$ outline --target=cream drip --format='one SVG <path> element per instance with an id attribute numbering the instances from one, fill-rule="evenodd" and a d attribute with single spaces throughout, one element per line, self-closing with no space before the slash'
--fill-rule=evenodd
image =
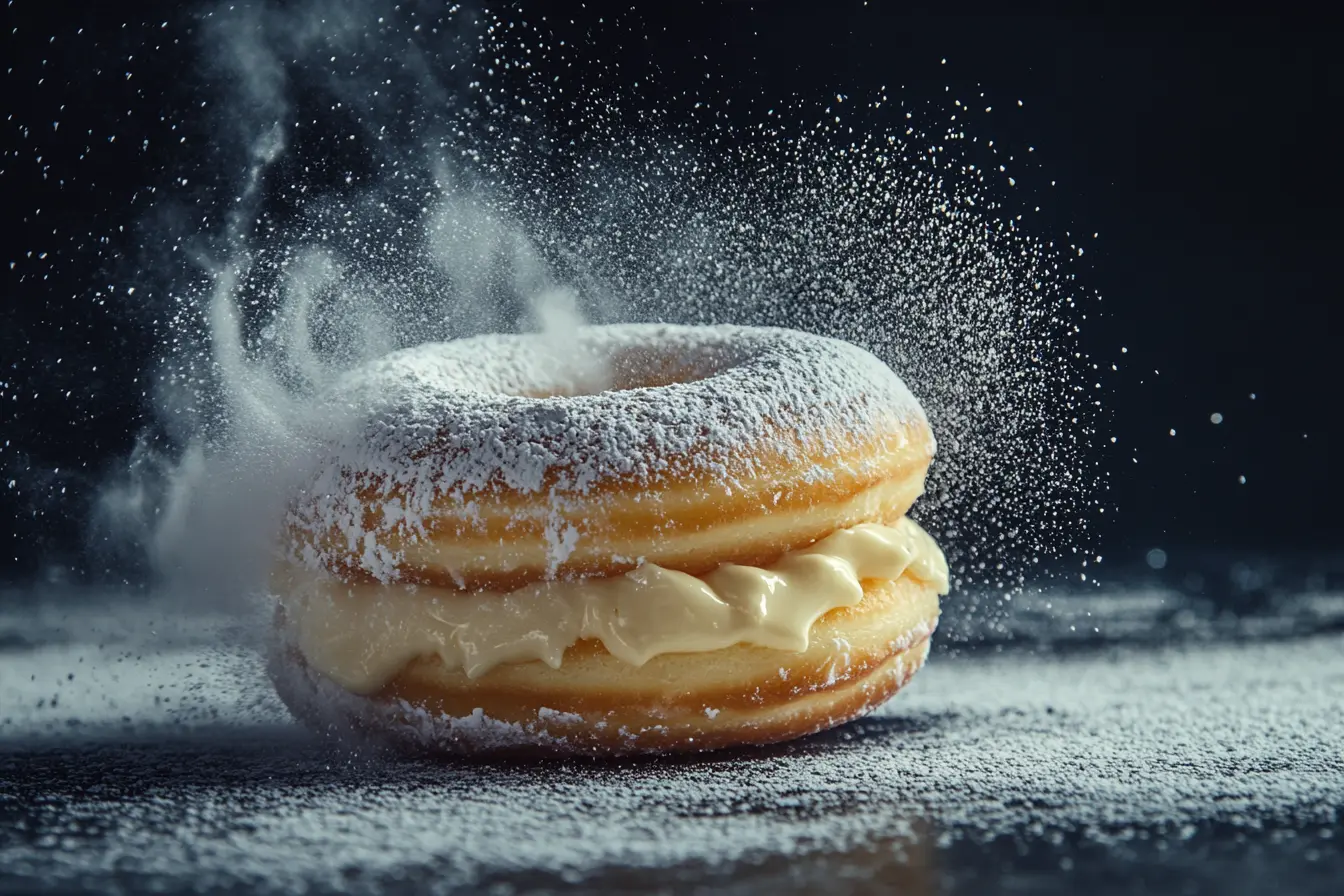
<path id="1" fill-rule="evenodd" d="M 558 669 L 566 649 L 583 639 L 597 639 L 615 657 L 637 666 L 662 653 L 711 651 L 742 643 L 789 651 L 806 651 L 813 622 L 833 609 L 856 606 L 863 598 L 863 580 L 893 580 L 905 573 L 946 593 L 949 573 L 942 552 L 922 528 L 904 517 L 892 526 L 867 523 L 835 532 L 808 547 L 787 553 L 766 569 L 726 564 L 700 578 L 647 563 L 624 575 L 576 581 L 541 581 L 507 593 L 464 592 L 414 585 L 350 585 L 316 573 L 293 569 L 277 575 L 277 584 L 296 645 L 311 666 L 353 693 L 375 693 L 415 658 L 437 655 L 445 666 L 475 679 L 500 664 L 539 661 Z"/>

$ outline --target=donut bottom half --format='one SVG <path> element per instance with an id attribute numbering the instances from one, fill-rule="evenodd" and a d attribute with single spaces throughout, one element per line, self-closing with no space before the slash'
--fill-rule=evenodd
<path id="1" fill-rule="evenodd" d="M 378 693 L 366 696 L 350 693 L 308 665 L 298 650 L 284 639 L 285 623 L 279 615 L 269 670 L 280 696 L 297 717 L 321 731 L 416 752 L 471 754 L 551 753 L 613 755 L 647 752 L 685 752 L 774 743 L 825 730 L 865 714 L 894 695 L 924 663 L 938 618 L 938 588 L 907 575 L 895 580 L 864 581 L 864 599 L 856 606 L 833 611 L 813 624 L 808 650 L 792 652 L 741 644 L 708 652 L 663 654 L 638 667 L 611 656 L 599 642 L 582 641 L 568 650 L 558 670 L 538 661 L 500 666 L 475 679 L 443 667 L 436 657 L 416 659 Z"/>

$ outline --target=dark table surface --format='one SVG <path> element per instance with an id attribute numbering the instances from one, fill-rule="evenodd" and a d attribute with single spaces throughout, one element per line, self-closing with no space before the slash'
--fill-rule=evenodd
<path id="1" fill-rule="evenodd" d="M 1344 870 L 1344 593 L 1308 593 L 1276 598 L 1274 605 L 1232 615 L 1160 590 L 1021 599 L 1012 616 L 990 620 L 949 612 L 938 652 L 908 690 L 866 720 L 796 743 L 730 754 L 607 762 L 432 762 L 359 754 L 311 735 L 290 720 L 265 681 L 248 617 L 183 608 L 171 595 L 150 599 L 49 591 L 0 595 L 0 892 L 142 891 L 549 892 L 611 891 L 842 892 L 1336 893 Z"/>

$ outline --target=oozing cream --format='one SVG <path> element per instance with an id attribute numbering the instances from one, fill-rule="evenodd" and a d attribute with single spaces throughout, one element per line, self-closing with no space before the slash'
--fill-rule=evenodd
<path id="1" fill-rule="evenodd" d="M 296 645 L 311 666 L 353 693 L 375 693 L 415 658 L 437 655 L 445 666 L 477 678 L 499 664 L 539 660 L 558 669 L 566 649 L 583 639 L 597 639 L 615 657 L 637 666 L 662 653 L 711 651 L 742 643 L 790 651 L 806 650 L 813 622 L 833 609 L 857 605 L 863 597 L 863 580 L 896 579 L 905 573 L 946 593 L 948 570 L 941 550 L 918 525 L 904 517 L 894 525 L 864 524 L 837 531 L 809 547 L 788 553 L 766 569 L 727 564 L 700 578 L 647 563 L 624 575 L 595 579 L 539 582 L 508 593 L 463 593 L 421 586 L 350 585 L 295 568 L 278 574 L 276 583 Z"/>

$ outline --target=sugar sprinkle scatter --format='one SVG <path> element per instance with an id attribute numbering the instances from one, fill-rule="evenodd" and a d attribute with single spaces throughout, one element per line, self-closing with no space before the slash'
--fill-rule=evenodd
<path id="1" fill-rule="evenodd" d="M 301 0 L 296 3 L 204 3 L 162 23 L 126 29 L 126 41 L 145 41 L 134 60 L 173 57 L 191 65 L 164 96 L 152 140 L 171 139 L 157 182 L 139 186 L 123 221 L 90 244 L 83 237 L 15 271 L 24 283 L 72 252 L 107 252 L 111 282 L 95 299 L 126 317 L 160 357 L 140 379 L 152 417 L 131 457 L 95 502 L 90 543 L 122 556 L 147 555 L 157 571 L 239 593 L 241 572 L 257 573 L 289 492 L 312 457 L 320 398 L 344 373 L 393 350 L 487 332 L 539 331 L 561 350 L 580 323 L 640 321 L 786 326 L 849 340 L 875 353 L 904 379 L 929 414 L 941 450 L 916 515 L 949 552 L 957 597 L 968 612 L 1003 613 L 1003 598 L 1043 574 L 1081 562 L 1105 498 L 1104 475 L 1091 448 L 1101 416 L 1101 374 L 1079 346 L 1080 325 L 1099 299 L 1077 284 L 1070 266 L 1080 247 L 1030 229 L 1031 208 L 1005 186 L 1004 174 L 1030 167 L 1026 154 L 995 143 L 968 97 L 949 94 L 945 108 L 907 100 L 895 84 L 866 96 L 752 94 L 725 75 L 726 60 L 686 60 L 707 74 L 695 89 L 675 90 L 657 64 L 616 52 L 649 38 L 639 14 L 563 16 L 527 3 L 488 8 Z M 39 482 L 19 480 L 13 495 L 27 501 Z M 41 129 L 21 121 L 35 145 Z"/>

